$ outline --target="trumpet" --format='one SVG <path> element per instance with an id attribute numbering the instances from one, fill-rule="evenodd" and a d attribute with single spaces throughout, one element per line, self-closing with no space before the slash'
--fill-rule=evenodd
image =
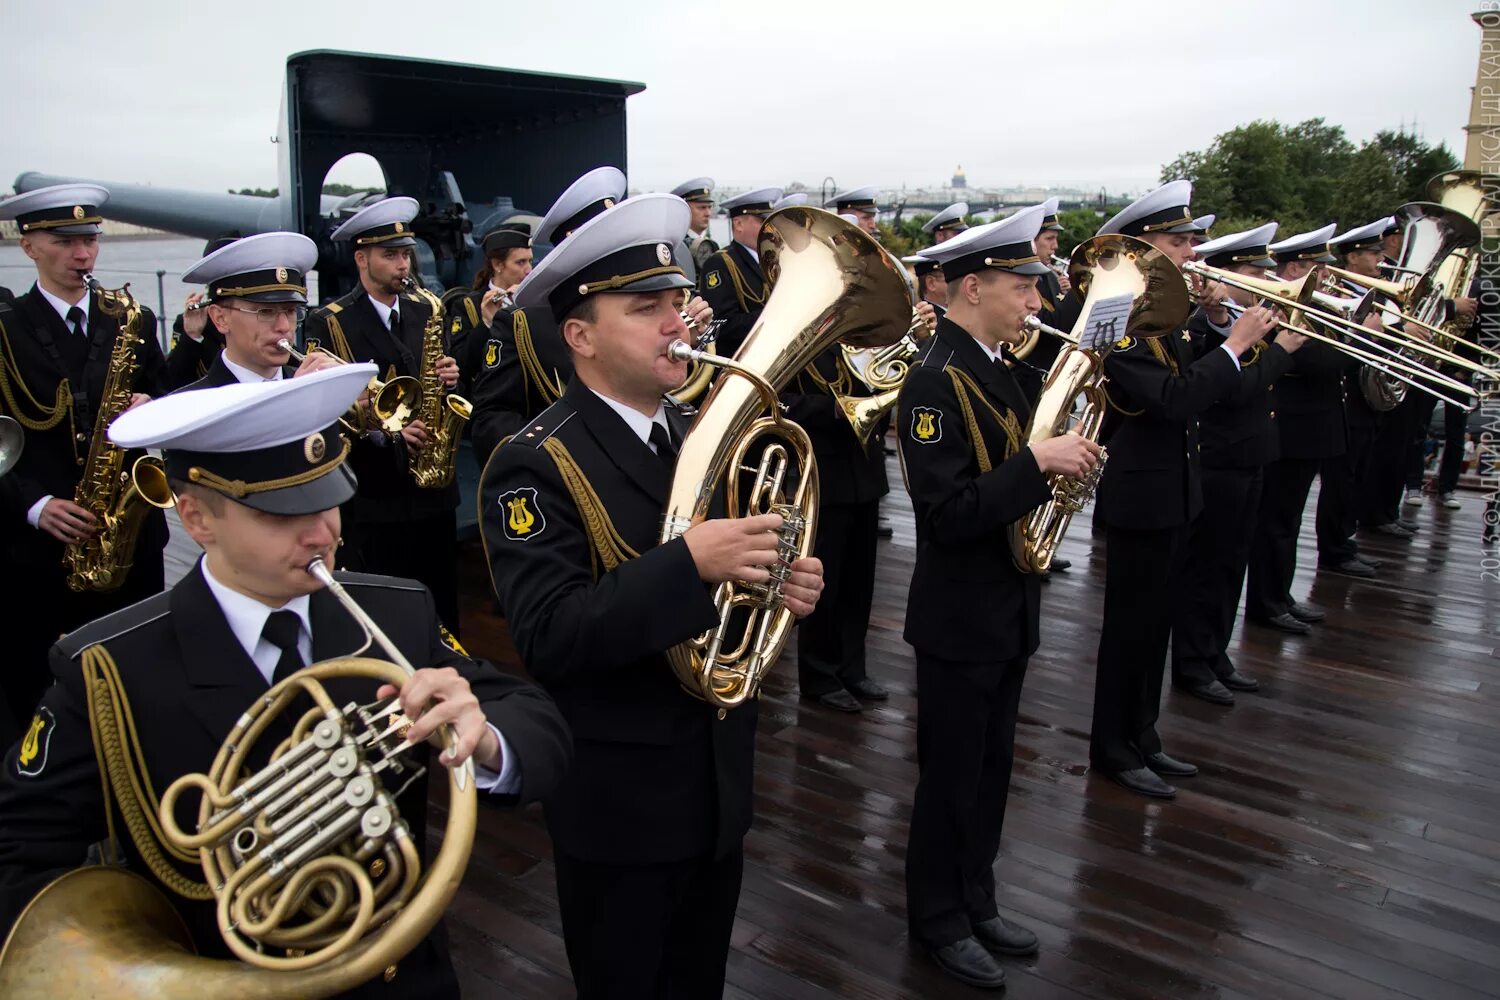
<path id="1" fill-rule="evenodd" d="M 397 434 L 415 418 L 420 409 L 422 390 L 418 380 L 410 376 L 399 376 L 382 381 L 373 377 L 367 387 L 370 401 L 368 414 L 357 403 L 339 422 L 356 435 L 377 429 L 391 435 Z M 281 338 L 276 344 L 300 364 L 307 359 L 308 353 L 300 351 L 286 338 Z M 339 364 L 350 363 L 331 352 L 318 348 L 316 352 L 324 354 Z"/>
<path id="2" fill-rule="evenodd" d="M 1050 259 L 1048 265 L 1059 277 L 1067 277 L 1071 261 L 1067 258 L 1063 257 L 1054 253 L 1050 255 Z"/>

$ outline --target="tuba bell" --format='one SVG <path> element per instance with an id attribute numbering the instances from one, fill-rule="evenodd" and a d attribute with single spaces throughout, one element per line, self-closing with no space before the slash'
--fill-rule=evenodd
<path id="1" fill-rule="evenodd" d="M 793 617 L 781 601 L 791 562 L 812 552 L 820 493 L 811 442 L 803 428 L 782 416 L 777 392 L 825 349 L 838 341 L 859 348 L 884 346 L 898 340 L 906 329 L 913 305 L 907 279 L 872 237 L 832 213 L 794 205 L 765 218 L 758 250 L 771 289 L 762 312 L 733 360 L 703 353 L 678 340 L 669 348 L 672 358 L 704 361 L 727 370 L 713 385 L 682 443 L 665 509 L 661 542 L 671 541 L 708 517 L 716 498 L 722 493 L 726 517 L 775 512 L 784 518 L 777 545 L 781 556 L 767 583 L 725 583 L 713 593 L 720 616 L 719 626 L 669 650 L 670 667 L 685 690 L 717 706 L 732 708 L 753 697 L 790 635 Z"/>
<path id="2" fill-rule="evenodd" d="M 1069 280 L 1085 301 L 1072 331 L 1066 333 L 1030 323 L 1035 332 L 1049 332 L 1066 341 L 1047 375 L 1022 441 L 1027 446 L 1073 431 L 1097 443 L 1106 408 L 1104 357 L 1128 337 L 1151 339 L 1170 333 L 1188 317 L 1191 305 L 1183 275 L 1165 254 L 1141 240 L 1114 234 L 1095 237 L 1079 245 L 1073 253 Z M 1073 515 L 1081 511 L 1093 495 L 1106 458 L 1104 453 L 1088 477 L 1080 480 L 1055 474 L 1048 478 L 1054 496 L 1010 525 L 1009 534 L 1013 560 L 1020 571 L 1039 575 L 1048 569 Z M 1074 404 L 1081 399 L 1083 408 L 1075 419 Z"/>
<path id="3" fill-rule="evenodd" d="M 322 683 L 335 678 L 362 678 L 399 686 L 413 673 L 411 664 L 342 587 L 319 558 L 306 567 L 354 617 L 366 634 L 366 646 L 351 656 L 315 663 L 276 684 L 240 717 L 206 774 L 187 774 L 169 786 L 153 814 L 142 814 L 150 782 L 116 756 L 103 765 L 142 856 L 170 866 L 162 852 L 200 860 L 205 885 L 195 886 L 170 867 L 191 897 L 215 899 L 221 935 L 239 961 L 198 957 L 181 918 L 164 893 L 142 876 L 115 866 L 95 865 L 68 872 L 45 887 L 19 917 L 0 953 L 0 995 L 9 1000 L 102 996 L 139 1000 L 322 998 L 341 993 L 378 976 L 427 936 L 456 892 L 472 847 L 477 810 L 472 760 L 448 772 L 449 807 L 442 847 L 425 875 L 409 829 L 395 810 L 395 798 L 422 770 L 404 757 L 407 721 L 395 700 L 339 706 L 331 700 Z M 291 709 L 305 693 L 317 707 L 302 716 L 262 770 L 246 774 L 247 755 L 277 717 Z M 180 830 L 174 805 L 189 790 L 201 793 L 196 831 Z M 114 668 L 102 646 L 84 651 L 85 671 L 94 663 L 107 680 Z M 389 661 L 360 656 L 372 643 L 382 646 Z M 129 714 L 104 708 L 104 718 L 127 723 Z M 450 750 L 455 738 L 449 729 L 441 734 Z"/>

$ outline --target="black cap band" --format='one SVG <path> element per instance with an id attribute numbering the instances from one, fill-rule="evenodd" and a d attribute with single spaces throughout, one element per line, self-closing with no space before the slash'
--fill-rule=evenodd
<path id="1" fill-rule="evenodd" d="M 836 201 L 836 208 L 838 212 L 853 211 L 876 213 L 878 209 L 877 202 L 873 199 L 861 199 L 850 201 Z"/>
<path id="2" fill-rule="evenodd" d="M 548 243 L 556 245 L 570 233 L 616 204 L 616 198 L 605 198 L 588 205 L 572 216 L 558 224 L 548 233 L 539 235 Z"/>
<path id="3" fill-rule="evenodd" d="M 72 227 L 93 227 L 93 232 L 97 232 L 97 228 L 103 219 L 95 205 L 74 205 L 54 207 L 17 215 L 16 222 L 19 233 L 23 235 L 32 232 L 56 230 Z M 88 235 L 88 232 L 82 232 L 68 235 Z"/>
<path id="4" fill-rule="evenodd" d="M 771 202 L 754 202 L 735 206 L 727 211 L 730 218 L 745 215 L 765 216 L 771 213 L 773 206 Z"/>
<path id="5" fill-rule="evenodd" d="M 1192 226 L 1194 218 L 1186 205 L 1165 209 L 1136 219 L 1121 227 L 1121 235 L 1138 236 L 1149 233 L 1173 231 L 1183 226 Z"/>
<path id="6" fill-rule="evenodd" d="M 1039 275 L 1049 270 L 1040 260 L 1030 242 L 1001 245 L 978 250 L 944 262 L 941 267 L 947 281 L 955 281 L 969 274 L 989 269 L 1003 270 L 1022 275 Z"/>
<path id="7" fill-rule="evenodd" d="M 588 296 L 605 292 L 654 291 L 677 287 L 691 287 L 680 266 L 675 263 L 671 247 L 662 242 L 623 248 L 594 261 L 560 282 L 548 295 L 548 303 L 558 323 L 575 307 Z"/>
<path id="8" fill-rule="evenodd" d="M 303 274 L 294 268 L 279 267 L 272 269 L 264 269 L 224 276 L 211 282 L 208 289 L 209 298 L 215 301 L 225 298 L 241 298 L 263 301 L 293 301 L 305 303 L 307 291 Z"/>
<path id="9" fill-rule="evenodd" d="M 495 229 L 484 237 L 482 247 L 486 255 L 494 255 L 508 249 L 529 247 L 531 245 L 530 226 L 523 224 L 506 224 Z"/>
<path id="10" fill-rule="evenodd" d="M 351 446 L 336 424 L 295 442 L 244 452 L 199 452 L 177 449 L 163 451 L 168 478 L 210 489 L 253 508 L 276 514 L 305 514 L 334 508 L 353 495 L 353 474 L 343 467 Z"/>

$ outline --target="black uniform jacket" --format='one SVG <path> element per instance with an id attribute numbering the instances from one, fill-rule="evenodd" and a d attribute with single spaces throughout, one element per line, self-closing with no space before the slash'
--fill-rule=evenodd
<path id="1" fill-rule="evenodd" d="M 0 778 L 0 927 L 8 928 L 28 900 L 50 880 L 84 862 L 88 846 L 106 837 L 106 821 L 81 669 L 82 650 L 99 643 L 114 657 L 134 721 L 146 773 L 158 796 L 182 774 L 207 772 L 238 717 L 269 689 L 266 681 L 233 634 L 199 567 L 168 591 L 99 620 L 65 637 L 50 651 L 54 681 L 37 710 L 40 729 L 29 752 L 24 741 L 9 749 Z M 415 666 L 452 666 L 467 678 L 489 721 L 503 734 L 520 767 L 521 793 L 507 800 L 516 804 L 538 799 L 556 787 L 566 769 L 570 750 L 566 728 L 550 699 L 537 688 L 445 644 L 430 594 L 417 581 L 342 573 L 338 578 Z M 310 595 L 314 661 L 349 655 L 364 644 L 362 631 L 333 596 L 321 590 Z M 392 984 L 371 983 L 358 995 L 422 997 L 449 972 L 447 957 L 428 938 L 406 958 Z M 216 927 L 213 902 L 191 902 L 163 889 L 183 916 L 200 954 L 216 958 L 229 955 Z M 424 777 L 398 799 L 398 810 L 423 849 L 429 781 Z M 335 703 L 374 701 L 376 682 L 350 679 L 325 684 Z M 259 769 L 302 711 L 294 707 L 255 746 L 249 763 Z M 155 881 L 122 823 L 115 824 L 131 869 Z M 186 793 L 179 803 L 178 820 L 185 830 L 197 829 L 198 795 Z M 201 883 L 204 874 L 196 865 L 176 864 L 183 875 Z M 423 748 L 429 775 L 443 767 Z"/>
<path id="2" fill-rule="evenodd" d="M 172 347 L 166 358 L 166 389 L 173 392 L 202 378 L 223 349 L 225 339 L 210 320 L 206 319 L 201 338 L 196 340 L 186 334 L 184 327 L 184 314 L 179 314 L 174 322 Z"/>
<path id="3" fill-rule="evenodd" d="M 1108 455 L 1097 494 L 1097 514 L 1107 525 L 1144 530 L 1177 527 L 1190 523 L 1202 506 L 1199 452 L 1199 416 L 1218 400 L 1234 391 L 1240 375 L 1227 351 L 1214 348 L 1198 359 L 1185 329 L 1174 331 L 1152 341 L 1132 337 L 1105 356 L 1106 387 L 1109 403 L 1102 436 Z"/>
<path id="4" fill-rule="evenodd" d="M 717 330 L 715 349 L 721 355 L 732 356 L 744 341 L 760 314 L 768 293 L 763 271 L 757 258 L 740 243 L 732 241 L 728 247 L 711 255 L 700 269 L 698 292 L 712 308 Z"/>
<path id="5" fill-rule="evenodd" d="M 618 864 L 651 864 L 725 853 L 738 847 L 752 817 L 752 771 L 757 702 L 721 713 L 680 688 L 664 654 L 667 649 L 717 625 L 718 613 L 682 538 L 657 545 L 670 482 L 669 470 L 612 409 L 576 378 L 562 398 L 491 456 L 480 489 L 481 526 L 496 592 L 527 670 L 554 696 L 575 737 L 574 764 L 564 784 L 544 805 L 556 850 L 584 861 Z M 563 449 L 599 503 L 587 505 L 638 555 L 608 571 L 597 561 L 590 533 L 554 456 Z M 688 424 L 688 410 L 668 400 L 667 417 L 679 435 Z"/>
<path id="6" fill-rule="evenodd" d="M 23 527 L 9 536 L 14 540 L 12 558 L 30 565 L 61 565 L 64 545 L 46 532 L 29 528 L 24 520 L 29 509 L 45 495 L 73 501 L 90 445 L 94 417 L 108 374 L 111 353 L 119 330 L 118 321 L 100 311 L 96 295 L 91 295 L 87 323 L 88 345 L 79 343 L 53 307 L 34 286 L 8 307 L 0 307 L 3 338 L 0 342 L 12 395 L 20 398 L 22 413 L 30 418 L 39 415 L 26 396 L 52 408 L 60 380 L 68 379 L 74 396 L 78 441 L 70 436 L 76 428 L 66 414 L 48 431 L 25 428 L 25 445 L 17 464 L 3 479 L 4 518 Z M 166 393 L 165 361 L 157 339 L 154 315 L 142 308 L 142 338 L 135 348 L 137 367 L 132 390 L 156 397 Z M 155 554 L 166 545 L 167 532 L 164 514 L 155 508 L 149 511 L 137 543 L 136 554 Z M 127 469 L 143 452 L 130 452 L 124 461 Z"/>
<path id="7" fill-rule="evenodd" d="M 482 301 L 489 290 L 487 285 L 483 290 L 450 293 L 444 296 L 445 336 L 449 353 L 459 366 L 460 378 L 453 392 L 466 398 L 472 398 L 475 377 L 483 360 L 485 346 L 491 335 L 491 327 L 484 323 L 481 307 Z"/>
<path id="8" fill-rule="evenodd" d="M 790 419 L 801 425 L 811 438 L 818 467 L 822 505 L 843 505 L 874 502 L 889 492 L 884 453 L 884 441 L 890 418 L 883 418 L 862 446 L 832 392 L 841 370 L 839 359 L 840 347 L 836 345 L 825 350 L 789 383 L 781 397 Z M 845 395 L 863 398 L 872 394 L 859 379 L 848 379 L 842 389 Z"/>
<path id="9" fill-rule="evenodd" d="M 351 361 L 373 362 L 380 368 L 377 377 L 384 380 L 392 373 L 421 378 L 423 337 L 430 310 L 424 301 L 404 294 L 399 297 L 399 336 L 386 328 L 362 285 L 339 299 L 309 314 L 304 326 L 304 341 Z M 366 436 L 354 441 L 349 461 L 359 481 L 359 491 L 345 507 L 361 522 L 396 522 L 455 509 L 459 500 L 456 483 L 442 489 L 418 488 L 409 472 L 410 454 L 399 436 Z"/>
<path id="10" fill-rule="evenodd" d="M 1323 342 L 1311 339 L 1292 356 L 1290 368 L 1277 385 L 1275 394 L 1281 458 L 1303 460 L 1323 459 L 1344 455 L 1347 451 L 1347 426 L 1344 399 L 1344 371 L 1359 363 L 1337 349 Z"/>
<path id="11" fill-rule="evenodd" d="M 916 515 L 917 555 L 910 588 L 904 638 L 921 651 L 956 661 L 991 662 L 1032 654 L 1038 646 L 1039 576 L 1020 572 L 1012 560 L 1007 527 L 1051 496 L 1049 484 L 1023 440 L 1031 408 L 1008 368 L 991 360 L 969 333 L 945 318 L 904 382 L 900 393 L 898 439 L 904 470 Z"/>
<path id="12" fill-rule="evenodd" d="M 1203 413 L 1200 423 L 1202 465 L 1206 468 L 1257 468 L 1276 460 L 1280 453 L 1280 437 L 1276 423 L 1277 383 L 1290 367 L 1294 356 L 1268 340 L 1264 340 L 1240 357 L 1241 371 L 1235 388 Z M 1224 344 L 1225 337 L 1209 323 L 1202 310 L 1196 310 L 1189 320 L 1188 329 L 1195 351 L 1200 357 Z"/>
<path id="13" fill-rule="evenodd" d="M 572 356 L 549 309 L 545 307 L 504 311 L 498 315 L 480 351 L 473 396 L 474 411 L 470 426 L 473 445 L 481 466 L 497 446 L 557 400 L 552 391 L 540 383 L 531 368 L 536 365 L 553 386 L 565 386 L 573 376 Z"/>

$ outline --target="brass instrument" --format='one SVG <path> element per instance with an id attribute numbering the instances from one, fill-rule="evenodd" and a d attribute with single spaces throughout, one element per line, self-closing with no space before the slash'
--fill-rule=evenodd
<path id="1" fill-rule="evenodd" d="M 409 466 L 414 481 L 419 488 L 441 489 L 451 484 L 455 476 L 457 453 L 465 425 L 472 414 L 473 406 L 467 399 L 447 391 L 436 370 L 437 363 L 444 354 L 443 336 L 444 316 L 441 300 L 409 276 L 404 281 L 406 290 L 427 304 L 431 312 L 424 327 L 422 356 L 420 364 L 421 399 L 417 417 L 423 421 L 428 437 L 427 444 L 411 454 Z"/>
<path id="2" fill-rule="evenodd" d="M 24 448 L 24 432 L 19 422 L 8 416 L 0 415 L 0 477 L 4 476 L 15 466 Z"/>
<path id="3" fill-rule="evenodd" d="M 95 530 L 82 540 L 65 546 L 64 561 L 69 570 L 67 585 L 73 591 L 111 591 L 121 587 L 133 563 L 135 548 L 150 506 L 165 510 L 176 504 L 160 459 L 141 455 L 127 472 L 124 466 L 126 451 L 108 440 L 108 425 L 130 406 L 137 367 L 136 345 L 144 340 L 143 311 L 126 286 L 116 289 L 104 289 L 91 273 L 82 276 L 90 290 L 98 295 L 99 310 L 118 321 L 119 329 L 112 348 L 107 377 L 95 415 L 89 450 L 73 500 L 97 519 Z"/>
<path id="4" fill-rule="evenodd" d="M 1276 322 L 1277 326 L 1318 341 L 1359 360 L 1380 373 L 1408 384 L 1417 384 L 1439 398 L 1470 410 L 1473 405 L 1456 402 L 1432 387 L 1442 385 L 1453 391 L 1474 395 L 1471 388 L 1401 355 L 1394 349 L 1369 338 L 1375 332 L 1363 326 L 1358 319 L 1366 307 L 1364 299 L 1352 301 L 1323 292 L 1326 265 L 1319 265 L 1302 278 L 1289 282 L 1240 274 L 1190 261 L 1185 268 L 1188 273 L 1254 294 L 1287 314 L 1287 318 Z M 1310 319 L 1339 332 L 1346 340 L 1317 332 L 1307 323 Z M 1244 308 L 1234 304 L 1235 311 Z"/>
<path id="5" fill-rule="evenodd" d="M 715 705 L 730 709 L 753 697 L 790 635 L 793 617 L 781 595 L 793 561 L 812 552 L 819 499 L 817 471 L 808 434 L 782 414 L 776 393 L 824 349 L 839 341 L 858 347 L 879 347 L 898 340 L 913 303 L 909 284 L 887 254 L 862 230 L 821 209 L 790 206 L 766 217 L 757 247 L 771 290 L 763 310 L 734 359 L 704 354 L 679 341 L 669 347 L 669 357 L 705 361 L 730 373 L 715 382 L 681 446 L 665 511 L 661 541 L 670 541 L 705 519 L 722 488 L 727 518 L 774 512 L 784 517 L 777 543 L 781 556 L 765 583 L 728 582 L 714 588 L 720 625 L 668 651 L 673 673 L 687 691 Z"/>
<path id="6" fill-rule="evenodd" d="M 357 402 L 339 422 L 355 436 L 375 429 L 391 435 L 399 434 L 404 427 L 415 419 L 422 400 L 422 389 L 417 380 L 410 376 L 400 376 L 383 381 L 372 378 L 366 390 L 370 398 L 368 411 Z M 304 362 L 308 355 L 294 347 L 289 339 L 281 338 L 277 345 L 299 363 Z M 324 354 L 338 364 L 349 364 L 346 360 L 322 348 L 316 348 L 317 352 Z"/>
<path id="7" fill-rule="evenodd" d="M 874 395 L 858 396 L 834 393 L 834 398 L 860 443 L 865 445 L 881 420 L 896 404 L 901 386 L 911 365 L 921 350 L 915 334 L 926 327 L 925 319 L 914 309 L 907 331 L 900 339 L 884 347 L 856 349 L 846 344 L 841 346 L 840 363 L 849 376 L 864 383 Z"/>
<path id="8" fill-rule="evenodd" d="M 1069 280 L 1085 301 L 1072 331 L 1066 333 L 1046 326 L 1032 316 L 1026 325 L 1033 332 L 1054 334 L 1065 342 L 1049 370 L 1023 437 L 1025 447 L 1072 431 L 1097 443 L 1106 410 L 1104 357 L 1127 337 L 1150 339 L 1168 334 L 1183 323 L 1191 309 L 1187 286 L 1171 259 L 1148 243 L 1125 235 L 1099 235 L 1079 245 L 1073 253 Z M 1098 462 L 1085 479 L 1075 479 L 1055 474 L 1048 478 L 1053 497 L 1008 526 L 1013 562 L 1023 573 L 1046 573 L 1073 515 L 1082 510 L 1095 493 L 1107 456 L 1102 451 Z M 1075 419 L 1073 409 L 1081 398 L 1083 407 Z M 1129 309 L 1122 314 L 1120 304 L 1128 298 Z"/>
<path id="9" fill-rule="evenodd" d="M 1442 328 L 1425 322 L 1406 312 L 1408 308 L 1415 309 L 1419 307 L 1418 301 L 1423 285 L 1422 281 L 1393 281 L 1368 277 L 1336 267 L 1330 267 L 1326 270 L 1336 278 L 1352 285 L 1391 299 L 1399 311 L 1399 317 L 1395 323 L 1413 326 L 1426 331 L 1435 339 L 1431 342 L 1405 333 L 1392 331 L 1389 327 L 1367 331 L 1373 336 L 1396 344 L 1404 349 L 1426 355 L 1440 363 L 1449 364 L 1484 376 L 1490 379 L 1500 379 L 1500 371 L 1468 360 L 1437 344 L 1435 340 L 1443 334 Z"/>
<path id="10" fill-rule="evenodd" d="M 396 699 L 340 706 L 331 699 L 323 682 L 354 678 L 401 686 L 414 671 L 411 664 L 333 577 L 320 558 L 306 567 L 362 626 L 367 643 L 355 654 L 314 664 L 273 686 L 241 716 L 221 747 L 208 774 L 187 774 L 166 788 L 157 813 L 163 831 L 174 850 L 197 850 L 225 942 L 240 962 L 197 957 L 180 918 L 165 895 L 145 878 L 115 866 L 89 866 L 66 874 L 43 889 L 18 919 L 0 955 L 0 995 L 12 1000 L 83 996 L 176 1000 L 218 997 L 252 1000 L 330 997 L 373 979 L 422 941 L 451 902 L 467 864 L 475 830 L 476 800 L 472 760 L 449 771 L 448 815 L 441 849 L 424 878 L 410 828 L 396 812 L 395 799 L 423 770 L 405 757 L 408 721 Z M 303 694 L 316 705 L 272 754 L 272 763 L 252 775 L 242 773 L 256 740 L 287 710 L 304 708 Z M 174 810 L 180 797 L 192 789 L 202 794 L 196 833 L 180 830 Z M 359 656 L 374 642 L 382 647 L 389 661 Z M 441 736 L 450 750 L 456 738 L 447 726 Z"/>
<path id="11" fill-rule="evenodd" d="M 690 362 L 687 375 L 682 384 L 668 394 L 678 401 L 692 403 L 707 389 L 714 376 L 715 369 L 712 364 L 695 360 Z M 712 332 L 715 324 L 711 324 L 709 330 L 703 331 L 702 335 L 694 340 L 694 346 L 703 353 L 718 356 L 713 344 Z M 697 322 L 689 316 L 685 308 L 679 314 L 690 334 L 697 328 Z M 688 290 L 684 305 L 691 300 L 692 292 Z"/>

